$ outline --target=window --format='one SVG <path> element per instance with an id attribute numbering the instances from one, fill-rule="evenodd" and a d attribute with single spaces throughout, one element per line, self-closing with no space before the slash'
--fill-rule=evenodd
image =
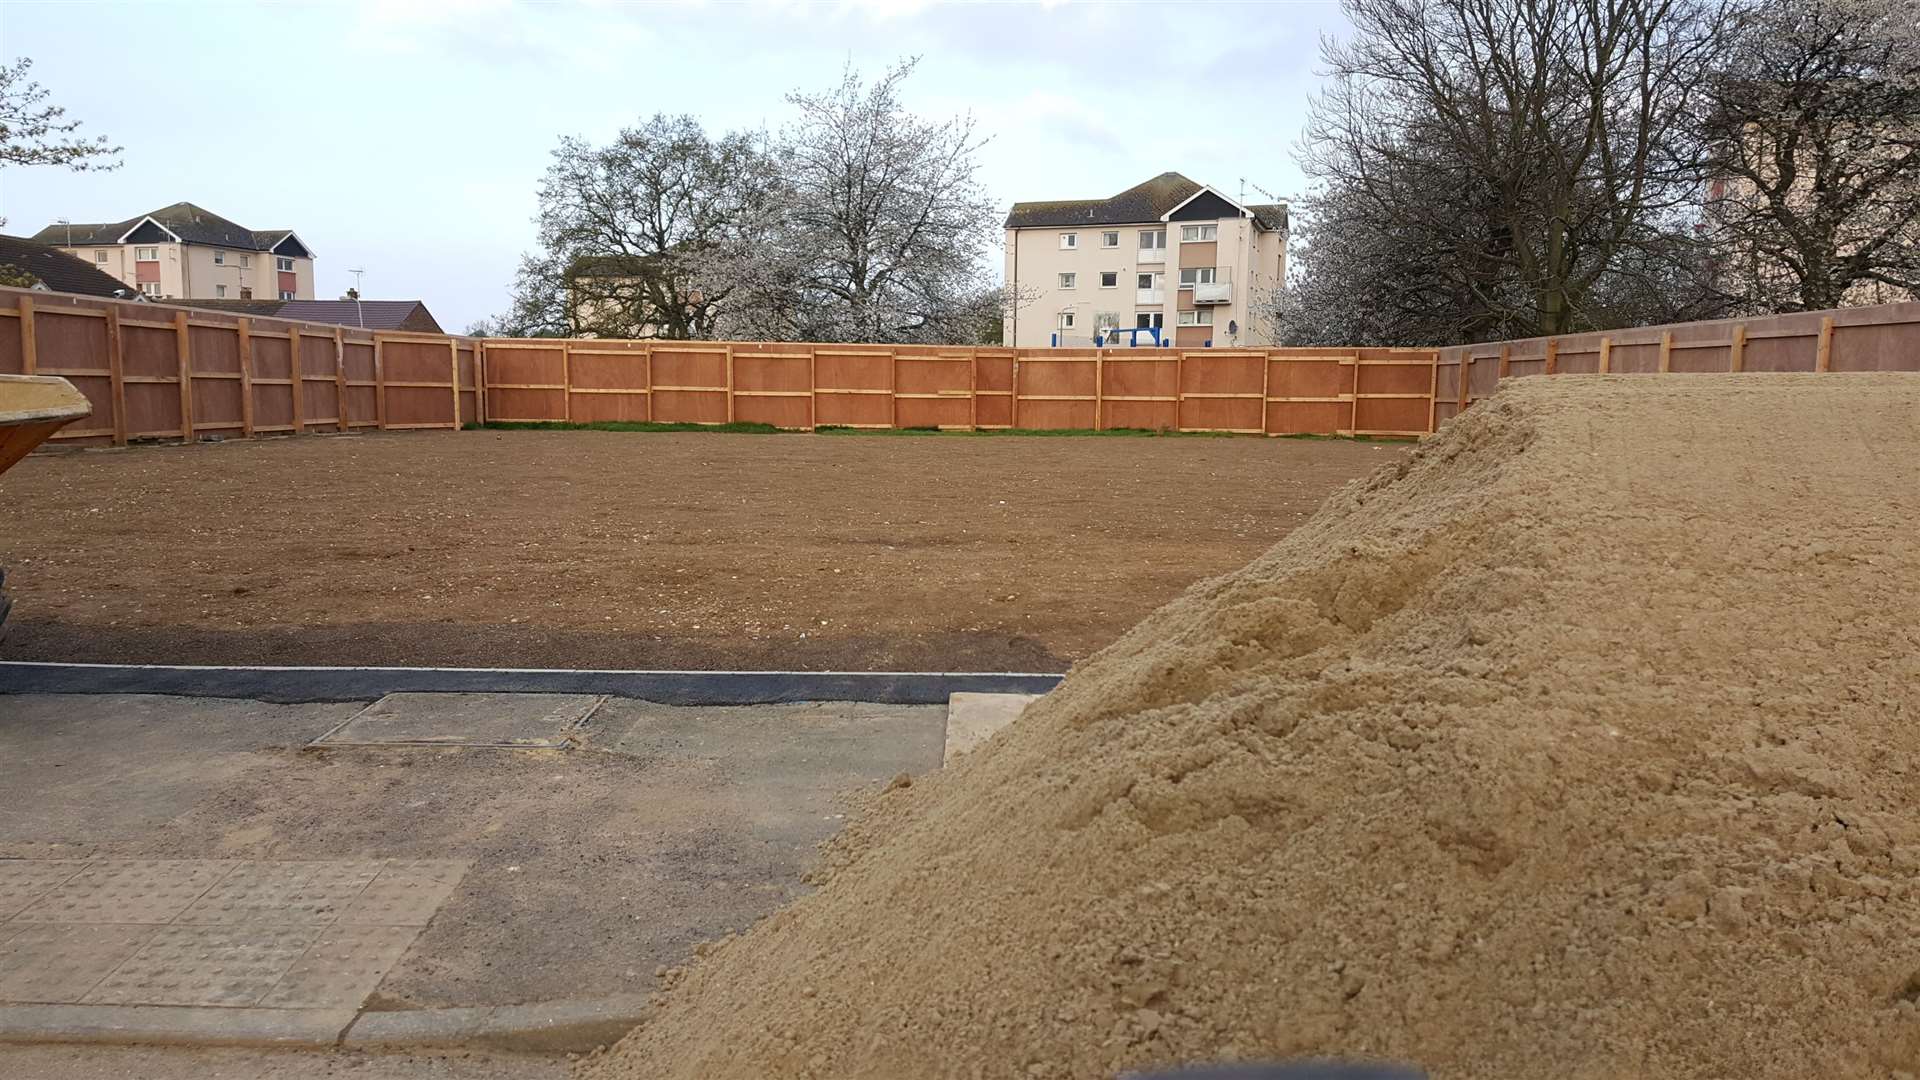
<path id="1" fill-rule="evenodd" d="M 109 252 L 105 250 L 96 250 L 94 254 L 94 261 L 98 264 L 106 264 L 109 260 Z"/>
<path id="2" fill-rule="evenodd" d="M 1070 310 L 1064 310 L 1059 313 L 1059 329 L 1072 329 L 1075 324 L 1075 313 Z"/>
<path id="3" fill-rule="evenodd" d="M 1058 275 L 1059 289 L 1072 289 L 1076 288 L 1077 282 L 1077 273 L 1061 273 Z"/>
<path id="4" fill-rule="evenodd" d="M 1186 310 L 1179 312 L 1178 324 L 1182 326 L 1211 326 L 1213 322 L 1213 312 L 1211 308 L 1202 308 L 1195 310 Z"/>
<path id="5" fill-rule="evenodd" d="M 1096 316 L 1095 329 L 1103 331 L 1115 329 L 1119 327 L 1119 312 L 1098 312 Z"/>
<path id="6" fill-rule="evenodd" d="M 1060 244 L 1060 248 L 1064 250 L 1073 249 L 1077 249 L 1077 244 L 1078 238 L 1077 233 L 1059 233 Z"/>
<path id="7" fill-rule="evenodd" d="M 1217 224 L 1205 224 L 1203 225 L 1186 225 L 1181 227 L 1181 242 L 1200 242 L 1217 240 Z"/>
<path id="8" fill-rule="evenodd" d="M 139 285 L 141 293 L 149 297 L 160 297 L 160 287 L 158 282 L 144 282 Z"/>
<path id="9" fill-rule="evenodd" d="M 226 263 L 226 252 L 217 250 L 213 254 L 213 264 L 217 266 L 224 266 Z"/>
<path id="10" fill-rule="evenodd" d="M 1137 288 L 1145 290 L 1154 288 L 1154 275 L 1150 273 L 1139 273 L 1137 276 Z"/>
<path id="11" fill-rule="evenodd" d="M 240 299 L 252 299 L 252 288 L 242 286 L 240 290 Z"/>
<path id="12" fill-rule="evenodd" d="M 157 247 L 147 246 L 145 247 L 136 247 L 135 252 L 135 257 L 136 261 L 157 261 Z"/>
<path id="13" fill-rule="evenodd" d="M 242 269 L 250 268 L 250 256 L 242 253 L 239 257 L 239 261 L 238 265 Z"/>
<path id="14" fill-rule="evenodd" d="M 1119 245 L 1119 237 L 1120 235 L 1118 231 L 1104 231 L 1101 235 L 1101 246 L 1104 248 L 1117 248 Z"/>
<path id="15" fill-rule="evenodd" d="M 287 290 L 282 290 L 279 294 L 279 299 L 285 301 L 290 301 L 296 299 L 294 292 Z"/>
<path id="16" fill-rule="evenodd" d="M 1100 287 L 1105 288 L 1116 288 L 1117 284 L 1118 272 L 1101 272 L 1100 277 Z"/>
<path id="17" fill-rule="evenodd" d="M 1163 327 L 1163 314 L 1158 312 L 1138 312 L 1136 316 L 1135 327 L 1139 329 L 1158 328 Z"/>
<path id="18" fill-rule="evenodd" d="M 1210 284 L 1216 281 L 1217 268 L 1206 267 L 1204 268 L 1185 268 L 1180 271 L 1180 288 L 1184 290 L 1191 289 L 1197 283 L 1205 283 Z"/>
<path id="19" fill-rule="evenodd" d="M 292 272 L 294 269 L 294 260 L 290 257 L 276 257 L 276 264 L 277 270 L 284 272 Z"/>
<path id="20" fill-rule="evenodd" d="M 227 294 L 227 286 L 224 284 L 215 284 L 215 294 L 216 298 L 224 298 Z"/>
<path id="21" fill-rule="evenodd" d="M 1143 250 L 1162 249 L 1166 248 L 1166 230 L 1143 230 L 1139 233 L 1140 241 L 1139 247 Z"/>

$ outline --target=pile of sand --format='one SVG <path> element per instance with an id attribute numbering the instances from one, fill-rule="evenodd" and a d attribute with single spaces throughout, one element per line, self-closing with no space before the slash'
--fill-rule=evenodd
<path id="1" fill-rule="evenodd" d="M 589 1077 L 1108 1077 L 1124 1067 L 1225 1058 L 1333 1054 L 1416 1061 L 1443 1078 L 1888 1077 L 1920 1072 L 1920 376 L 1692 376 L 1520 379 L 1391 468 L 1338 494 L 1319 515 L 1243 571 L 1200 584 L 1085 664 L 1014 726 L 952 769 L 887 793 L 830 854 L 821 889 L 673 976 L 656 1017 L 581 1071 Z"/>

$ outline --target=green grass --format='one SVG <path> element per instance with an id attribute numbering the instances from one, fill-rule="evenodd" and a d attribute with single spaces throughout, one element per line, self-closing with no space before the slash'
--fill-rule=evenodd
<path id="1" fill-rule="evenodd" d="M 930 427 L 913 427 L 897 429 L 860 428 L 826 425 L 817 429 L 817 434 L 834 436 L 1061 437 L 1182 438 L 1233 438 L 1239 436 L 1224 432 L 1178 432 L 1167 430 L 1131 428 L 1087 429 L 1024 429 L 946 430 Z M 483 424 L 467 423 L 464 430 L 583 430 L 625 432 L 695 432 L 769 435 L 806 433 L 762 423 L 737 422 L 714 424 L 608 421 L 587 423 L 490 421 Z M 1307 434 L 1290 434 L 1277 437 L 1289 439 L 1374 442 L 1410 442 L 1412 438 Z"/>

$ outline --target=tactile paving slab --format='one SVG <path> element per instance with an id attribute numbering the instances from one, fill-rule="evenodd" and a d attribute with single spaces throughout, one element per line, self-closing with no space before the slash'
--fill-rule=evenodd
<path id="1" fill-rule="evenodd" d="M 13 917 L 17 923 L 109 923 L 155 924 L 170 922 L 235 868 L 235 860 L 102 860 L 88 864 Z"/>
<path id="2" fill-rule="evenodd" d="M 372 861 L 303 861 L 299 862 L 250 862 L 240 865 L 190 905 L 173 921 L 177 924 L 220 925 L 267 923 L 279 925 L 328 925 L 379 875 L 383 864 Z"/>
<path id="3" fill-rule="evenodd" d="M 339 926 L 326 929 L 260 1002 L 261 1006 L 281 1008 L 357 1007 L 375 988 L 422 930 L 417 926 Z"/>
<path id="4" fill-rule="evenodd" d="M 0 860 L 0 983 L 0 1002 L 21 1005 L 178 1006 L 190 1008 L 357 1009 L 404 954 L 472 866 L 465 860 Z"/>
<path id="5" fill-rule="evenodd" d="M 10 937 L 0 933 L 0 1002 L 74 1002 L 88 993 L 95 985 L 141 949 L 158 931 L 158 927 L 122 925 L 45 924 L 18 926 Z"/>
<path id="6" fill-rule="evenodd" d="M 458 860 L 397 860 L 385 864 L 378 876 L 340 915 L 339 924 L 401 926 L 424 926 L 455 889 L 472 864 Z"/>
<path id="7" fill-rule="evenodd" d="M 85 860 L 0 859 L 0 920 L 10 919 L 25 908 L 74 876 L 89 863 Z"/>
<path id="8" fill-rule="evenodd" d="M 400 692 L 387 695 L 312 742 L 313 747 L 422 745 L 530 749 L 564 748 L 607 699 L 599 695 L 520 693 L 436 693 Z"/>
<path id="9" fill-rule="evenodd" d="M 319 928 L 262 926 L 227 927 L 209 926 L 160 927 L 151 939 L 82 999 L 84 1003 L 231 1006 L 253 1005 L 271 990 L 320 934 Z"/>

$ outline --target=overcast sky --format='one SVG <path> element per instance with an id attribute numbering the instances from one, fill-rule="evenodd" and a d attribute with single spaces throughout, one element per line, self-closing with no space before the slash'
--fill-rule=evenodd
<path id="1" fill-rule="evenodd" d="M 982 155 L 983 179 L 998 202 L 1105 196 L 1169 169 L 1236 194 L 1244 181 L 1285 198 L 1303 183 L 1293 159 L 1324 33 L 1345 29 L 1336 2 L 933 5 L 913 2 L 509 3 L 504 0 L 382 0 L 301 5 L 0 0 L 0 58 L 32 57 L 34 77 L 86 127 L 126 147 L 120 171 L 79 175 L 48 169 L 0 171 L 0 211 L 7 234 L 30 235 L 56 219 L 116 221 L 185 199 L 254 229 L 292 227 L 317 252 L 318 297 L 339 296 L 362 266 L 369 298 L 422 298 L 450 330 L 504 309 L 517 257 L 532 243 L 537 181 L 559 136 L 604 140 L 651 113 L 691 113 L 712 130 L 778 127 L 790 118 L 785 92 L 827 87 L 847 61 L 871 73 L 909 53 L 923 58 L 904 95 L 911 108 L 931 116 L 972 112 L 992 139 Z"/>

